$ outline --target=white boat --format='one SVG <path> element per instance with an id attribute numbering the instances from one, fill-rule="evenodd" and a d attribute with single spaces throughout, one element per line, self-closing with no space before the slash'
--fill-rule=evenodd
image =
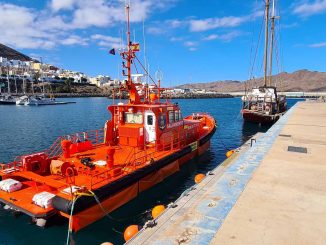
<path id="1" fill-rule="evenodd" d="M 16 105 L 25 105 L 25 102 L 27 102 L 29 98 L 27 95 L 26 95 L 19 97 L 16 101 Z"/>
<path id="2" fill-rule="evenodd" d="M 24 104 L 26 106 L 31 106 L 48 105 L 52 105 L 57 104 L 55 98 L 46 98 L 44 94 L 40 95 L 37 95 L 28 97 Z"/>

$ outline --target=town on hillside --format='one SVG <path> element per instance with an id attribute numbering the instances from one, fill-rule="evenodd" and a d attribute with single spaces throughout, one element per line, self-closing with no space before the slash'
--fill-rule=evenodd
<path id="1" fill-rule="evenodd" d="M 113 79 L 108 75 L 99 75 L 92 77 L 82 72 L 63 69 L 51 64 L 47 64 L 43 62 L 41 56 L 37 59 L 33 59 L 25 55 L 2 44 L 0 44 L 0 93 L 9 92 L 17 94 L 25 93 L 40 92 L 44 93 L 48 92 L 53 93 L 90 93 L 97 94 L 104 93 L 109 94 L 112 89 L 120 87 L 125 82 L 118 79 Z M 221 96 L 218 92 L 211 90 L 191 88 L 173 88 L 162 92 L 162 96 L 185 97 L 210 97 Z M 47 91 L 42 91 L 43 85 L 45 84 L 50 84 L 50 89 Z M 86 89 L 80 89 L 76 91 L 71 87 L 89 87 Z"/>

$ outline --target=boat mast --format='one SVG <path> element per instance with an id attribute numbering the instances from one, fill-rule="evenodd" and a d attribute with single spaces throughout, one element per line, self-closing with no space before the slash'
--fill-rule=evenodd
<path id="1" fill-rule="evenodd" d="M 18 92 L 17 85 L 17 69 L 16 72 L 14 72 L 14 76 L 15 86 L 15 90 L 16 96 Z M 14 69 L 12 70 L 14 71 Z"/>
<path id="2" fill-rule="evenodd" d="M 43 59 L 44 58 L 40 57 L 41 63 L 40 70 L 41 74 L 41 78 L 43 90 L 43 95 L 45 95 L 45 88 L 43 74 Z"/>
<path id="3" fill-rule="evenodd" d="M 272 5 L 271 23 L 271 35 L 270 46 L 270 50 L 269 67 L 270 65 L 269 72 L 269 86 L 273 85 L 272 84 L 272 75 L 273 65 L 272 67 L 273 61 L 273 52 L 274 44 L 275 26 L 275 18 L 276 20 L 277 16 L 275 16 L 275 0 L 273 0 Z"/>
<path id="4" fill-rule="evenodd" d="M 23 81 L 23 93 L 25 96 L 26 92 L 26 87 L 25 77 L 24 73 L 25 75 L 24 68 L 25 67 L 22 67 Z"/>
<path id="5" fill-rule="evenodd" d="M 7 68 L 7 78 L 8 90 L 8 94 L 10 94 L 11 93 L 10 86 L 9 71 L 9 66 L 7 66 L 8 70 Z"/>
<path id="6" fill-rule="evenodd" d="M 128 83 L 130 83 L 132 82 L 131 75 L 131 58 L 132 54 L 131 49 L 130 32 L 130 6 L 128 5 L 126 5 L 127 17 L 127 46 L 128 50 L 127 61 L 128 81 Z"/>
<path id="7" fill-rule="evenodd" d="M 269 32 L 269 9 L 270 1 L 268 0 L 266 0 L 265 9 L 265 43 L 264 60 L 264 86 L 267 86 L 267 68 L 268 64 L 267 63 L 268 49 L 269 35 L 268 30 Z"/>
<path id="8" fill-rule="evenodd" d="M 138 51 L 133 48 L 133 45 L 130 39 L 130 6 L 126 5 L 127 25 L 127 51 L 121 52 L 121 55 L 123 59 L 127 60 L 127 66 L 124 68 L 127 68 L 127 84 L 126 84 L 129 91 L 129 95 L 130 103 L 135 104 L 141 103 L 140 102 L 140 97 L 137 90 L 135 85 L 132 81 L 131 74 L 131 68 L 132 60 L 136 57 L 135 52 Z M 125 75 L 124 72 L 123 75 Z"/>

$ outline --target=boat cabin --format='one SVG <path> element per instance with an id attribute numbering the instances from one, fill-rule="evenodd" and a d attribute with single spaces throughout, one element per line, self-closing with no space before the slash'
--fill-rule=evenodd
<path id="1" fill-rule="evenodd" d="M 168 132 L 176 133 L 176 131 L 185 124 L 178 104 L 168 103 L 146 104 L 124 104 L 120 103 L 117 105 L 112 105 L 107 108 L 111 112 L 112 120 L 107 122 L 106 128 L 109 132 L 107 134 L 106 142 L 113 145 L 118 142 L 122 145 L 137 146 L 141 148 L 145 145 L 151 145 L 153 146 L 158 144 L 162 135 Z"/>
<path id="2" fill-rule="evenodd" d="M 251 100 L 254 101 L 266 101 L 273 102 L 277 100 L 277 94 L 276 87 L 272 87 L 262 86 L 263 87 L 253 88 L 252 90 L 249 96 L 250 96 Z"/>

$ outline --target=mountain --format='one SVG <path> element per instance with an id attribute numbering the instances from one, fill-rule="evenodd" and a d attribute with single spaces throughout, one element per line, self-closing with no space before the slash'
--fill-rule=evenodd
<path id="1" fill-rule="evenodd" d="M 32 60 L 31 58 L 26 55 L 23 54 L 7 46 L 0 43 L 0 57 L 2 57 L 6 58 L 10 60 L 30 61 Z"/>
<path id="2" fill-rule="evenodd" d="M 299 70 L 292 73 L 283 72 L 279 74 L 272 77 L 272 85 L 276 85 L 279 90 L 289 92 L 298 92 L 302 91 L 307 92 L 326 91 L 326 72 L 321 72 L 305 70 Z M 176 87 L 177 88 L 203 89 L 211 91 L 224 92 L 241 92 L 245 90 L 245 83 L 249 89 L 254 86 L 259 86 L 263 85 L 263 78 L 257 78 L 259 79 L 250 80 L 242 82 L 229 80 L 223 81 L 219 81 L 203 83 L 184 84 Z"/>

